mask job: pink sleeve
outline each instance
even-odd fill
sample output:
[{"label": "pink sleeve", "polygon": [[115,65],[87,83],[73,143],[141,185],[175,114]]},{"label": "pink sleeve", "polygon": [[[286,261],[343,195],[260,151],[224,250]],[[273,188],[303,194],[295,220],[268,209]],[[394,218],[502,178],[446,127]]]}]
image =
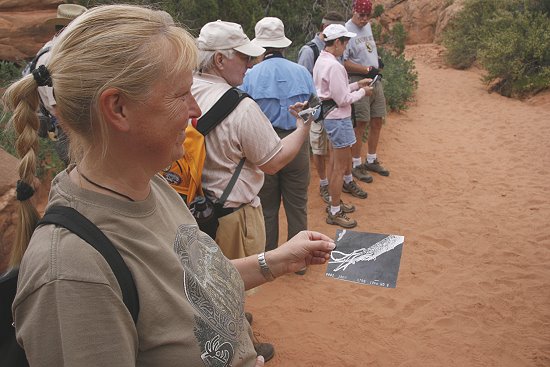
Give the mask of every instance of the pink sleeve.
[{"label": "pink sleeve", "polygon": [[[343,66],[339,65],[334,65],[330,67],[329,76],[330,84],[329,86],[330,90],[330,94],[333,100],[337,103],[338,107],[343,107],[348,106],[365,96],[365,91],[363,88],[350,93],[351,87],[348,83],[347,74]],[[357,84],[356,82],[351,84]]]}]

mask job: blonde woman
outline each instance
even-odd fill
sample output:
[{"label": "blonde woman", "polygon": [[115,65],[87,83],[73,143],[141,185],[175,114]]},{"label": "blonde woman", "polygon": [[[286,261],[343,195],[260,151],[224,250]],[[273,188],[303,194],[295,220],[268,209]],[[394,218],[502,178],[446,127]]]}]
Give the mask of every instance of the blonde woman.
[{"label": "blonde woman", "polygon": [[[12,123],[18,135],[17,149],[21,159],[17,196],[21,202],[20,227],[11,265],[20,264],[19,285],[13,308],[18,342],[22,345],[31,366],[263,366],[263,358],[257,356],[249,336],[249,325],[244,316],[244,291],[284,274],[294,272],[307,265],[325,263],[334,245],[328,237],[314,232],[301,232],[286,245],[265,254],[265,259],[254,256],[232,261],[227,260],[213,241],[201,232],[178,194],[156,173],[182,155],[182,143],[188,119],[199,116],[201,112],[190,92],[193,70],[198,62],[194,39],[165,13],[135,6],[111,5],[91,9],[69,24],[52,49],[51,62],[12,85],[3,96],[5,108],[13,112]],[[123,302],[120,287],[104,258],[77,236],[59,226],[46,225],[35,228],[39,216],[30,202],[36,163],[38,86],[53,86],[59,120],[70,138],[73,163],[53,180],[48,205],[70,206],[84,215],[103,231],[121,254],[132,274],[138,291],[140,309],[138,321],[134,322]]]}]

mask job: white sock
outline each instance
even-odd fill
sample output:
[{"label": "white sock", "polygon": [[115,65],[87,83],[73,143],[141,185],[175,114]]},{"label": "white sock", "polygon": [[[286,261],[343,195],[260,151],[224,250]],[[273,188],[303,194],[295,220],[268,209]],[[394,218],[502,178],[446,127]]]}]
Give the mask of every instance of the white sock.
[{"label": "white sock", "polygon": [[377,158],[377,154],[375,153],[373,154],[367,154],[367,163],[373,163]]},{"label": "white sock", "polygon": [[323,178],[325,179],[320,179],[320,186],[328,186],[329,184],[328,178]]},{"label": "white sock", "polygon": [[348,184],[353,181],[353,175],[351,174],[349,175],[344,175],[343,178],[345,183]]},{"label": "white sock", "polygon": [[353,157],[352,160],[352,167],[355,168],[360,165],[361,165],[362,161],[361,163],[361,158],[359,157]]},{"label": "white sock", "polygon": [[340,206],[339,205],[337,206],[333,206],[331,205],[330,211],[333,216],[337,214],[340,210]]}]

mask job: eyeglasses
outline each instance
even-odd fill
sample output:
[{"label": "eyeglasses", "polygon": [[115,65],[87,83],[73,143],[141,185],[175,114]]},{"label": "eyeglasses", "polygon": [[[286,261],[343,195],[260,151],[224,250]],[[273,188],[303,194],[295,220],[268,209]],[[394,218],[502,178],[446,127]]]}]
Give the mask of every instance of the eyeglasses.
[{"label": "eyeglasses", "polygon": [[360,18],[365,18],[370,16],[370,13],[357,13],[356,11],[357,16]]},{"label": "eyeglasses", "polygon": [[246,60],[247,65],[251,63],[254,59],[254,57],[247,55],[244,54],[240,52],[236,52],[237,56],[243,60]]}]

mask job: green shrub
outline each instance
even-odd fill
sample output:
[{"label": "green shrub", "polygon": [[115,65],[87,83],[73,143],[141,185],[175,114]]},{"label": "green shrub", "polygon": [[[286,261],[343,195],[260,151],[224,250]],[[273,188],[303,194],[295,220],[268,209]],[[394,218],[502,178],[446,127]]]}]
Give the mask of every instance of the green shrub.
[{"label": "green shrub", "polygon": [[451,66],[458,68],[469,68],[476,60],[488,71],[484,80],[496,91],[506,96],[521,96],[539,91],[550,87],[550,3],[546,0],[467,0],[462,11],[451,23],[444,35],[444,44],[447,48],[447,60]]},{"label": "green shrub", "polygon": [[382,25],[378,23],[374,22],[371,22],[371,27],[374,39],[377,44],[379,44],[383,43],[382,36]]},{"label": "green shrub", "polygon": [[489,20],[487,24],[492,31],[485,34],[482,38],[479,53],[479,60],[487,72],[485,81],[492,84],[492,89],[506,96],[521,96],[550,87],[550,19],[544,13],[528,11],[522,12],[498,11],[493,19]]},{"label": "green shrub", "polygon": [[21,77],[21,68],[15,64],[11,62],[5,61],[0,61],[0,87],[5,87],[15,80]]},{"label": "green shrub", "polygon": [[390,32],[390,42],[393,48],[397,54],[402,54],[405,48],[405,43],[407,35],[406,31],[402,23],[398,20],[393,26]]},{"label": "green shrub", "polygon": [[443,43],[447,49],[447,62],[453,67],[460,69],[464,69],[470,67],[477,58],[477,54],[480,46],[482,36],[485,31],[486,20],[492,16],[502,0],[467,0],[464,5],[464,8],[450,23],[443,36]]},{"label": "green shrub", "polygon": [[[50,139],[39,138],[38,158],[37,177],[41,179],[45,176],[47,172],[51,172],[54,175],[61,171],[65,167],[64,164],[59,157],[55,149],[54,144]],[[17,154],[15,149],[16,137],[14,129],[8,125],[10,114],[6,113],[0,108],[0,148],[1,148],[10,154],[17,157]]]},{"label": "green shrub", "polygon": [[384,13],[384,6],[381,4],[377,4],[374,8],[374,9],[372,17],[376,18],[380,16]]},{"label": "green shrub", "polygon": [[414,94],[418,86],[418,75],[413,60],[406,60],[403,54],[397,55],[385,50],[383,47],[379,47],[378,51],[385,64],[383,71],[383,80],[384,92],[389,110],[399,112],[408,108],[408,102],[414,100]]}]

